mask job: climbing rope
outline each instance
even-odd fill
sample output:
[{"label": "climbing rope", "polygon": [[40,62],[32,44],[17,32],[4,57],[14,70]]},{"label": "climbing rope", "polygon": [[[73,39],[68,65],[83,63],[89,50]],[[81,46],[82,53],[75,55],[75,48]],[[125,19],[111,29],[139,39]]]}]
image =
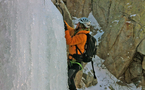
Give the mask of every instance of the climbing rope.
[{"label": "climbing rope", "polygon": [[82,65],[78,62],[74,61],[70,61],[72,65],[73,64],[77,64],[81,67],[81,71],[83,69]]}]

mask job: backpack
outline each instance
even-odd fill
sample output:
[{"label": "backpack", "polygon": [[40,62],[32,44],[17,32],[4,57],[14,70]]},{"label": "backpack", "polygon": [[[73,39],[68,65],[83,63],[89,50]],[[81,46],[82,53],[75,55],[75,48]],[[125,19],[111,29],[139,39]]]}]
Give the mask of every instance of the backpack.
[{"label": "backpack", "polygon": [[92,36],[90,34],[86,34],[87,36],[87,41],[84,48],[85,48],[85,50],[83,54],[78,47],[77,46],[76,44],[75,47],[76,45],[76,50],[77,48],[82,55],[82,61],[84,62],[88,62],[92,61],[92,58],[95,57],[97,49],[96,44],[96,39]]},{"label": "backpack", "polygon": [[97,49],[96,43],[96,39],[92,36],[90,34],[86,34],[87,36],[87,41],[84,48],[85,48],[85,50],[83,54],[81,51],[77,46],[78,45],[74,45],[76,46],[76,53],[78,48],[79,52],[83,55],[82,56],[81,58],[83,62],[91,62],[92,63],[92,67],[95,80],[96,79],[95,72],[93,64],[92,58],[95,57]]}]

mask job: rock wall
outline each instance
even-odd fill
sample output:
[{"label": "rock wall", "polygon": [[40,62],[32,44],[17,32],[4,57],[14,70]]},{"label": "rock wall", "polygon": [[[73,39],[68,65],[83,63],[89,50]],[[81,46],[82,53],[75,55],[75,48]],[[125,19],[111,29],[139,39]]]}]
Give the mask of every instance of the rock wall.
[{"label": "rock wall", "polygon": [[88,17],[88,16],[91,11],[91,6],[92,8],[91,4],[92,6],[91,0],[67,0],[66,3],[66,5],[72,17],[79,17],[77,18],[84,17]]},{"label": "rock wall", "polygon": [[[71,18],[76,17],[86,17],[88,16],[90,12],[92,12],[94,16],[104,31],[104,33],[101,39],[101,42],[98,47],[97,54],[99,57],[105,60],[104,64],[111,73],[119,79],[125,82],[129,83],[133,82],[134,83],[138,86],[140,84],[144,86],[145,86],[144,80],[145,70],[145,19],[144,21],[145,15],[145,0],[64,0],[60,0],[60,2],[64,2],[64,4],[67,8],[70,14]],[[136,83],[141,80],[142,82],[140,83]]]},{"label": "rock wall", "polygon": [[[102,39],[98,49],[97,55],[105,60],[104,64],[111,73],[119,79],[124,80],[122,79],[126,79],[123,81],[129,83],[133,82],[135,83],[138,81],[142,80],[144,77],[142,72],[144,71],[143,66],[144,53],[143,52],[145,51],[144,49],[145,27],[145,20],[144,22],[145,14],[144,6],[145,2],[144,0],[124,0],[126,1],[118,0],[94,0],[93,7],[93,14],[94,16],[98,21],[100,25],[103,29],[105,32]],[[141,59],[136,58],[139,54]]]}]

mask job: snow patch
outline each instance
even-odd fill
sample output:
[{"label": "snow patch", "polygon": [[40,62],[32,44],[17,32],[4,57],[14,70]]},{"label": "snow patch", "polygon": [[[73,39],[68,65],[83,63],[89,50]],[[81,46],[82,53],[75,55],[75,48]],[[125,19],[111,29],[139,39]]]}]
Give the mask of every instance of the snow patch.
[{"label": "snow patch", "polygon": [[[96,55],[94,59],[93,57],[94,65],[95,72],[98,82],[98,84],[94,86],[88,87],[90,88],[78,89],[79,90],[113,90],[110,88],[114,88],[114,90],[141,90],[141,87],[136,88],[136,87],[135,85],[131,83],[132,84],[125,84],[122,86],[116,83],[118,82],[122,82],[119,80],[109,72],[103,64],[104,61],[106,61],[100,58]],[[92,72],[89,70],[93,70],[92,69],[91,63],[88,63],[84,68],[84,73]]]},{"label": "snow patch", "polygon": [[99,24],[93,15],[91,11],[88,17],[88,18],[91,22],[91,25],[95,27],[94,29],[98,29],[97,32],[97,34],[93,36],[95,37],[97,41],[97,44],[98,46],[101,41],[99,41],[104,33],[104,32],[101,28]]}]

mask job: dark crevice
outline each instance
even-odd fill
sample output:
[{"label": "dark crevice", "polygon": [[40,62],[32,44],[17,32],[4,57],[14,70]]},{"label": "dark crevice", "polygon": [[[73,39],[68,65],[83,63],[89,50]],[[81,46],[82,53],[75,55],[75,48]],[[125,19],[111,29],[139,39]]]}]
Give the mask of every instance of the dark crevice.
[{"label": "dark crevice", "polygon": [[[136,50],[138,48],[141,43],[145,38],[144,37],[136,47]],[[136,51],[137,53],[137,50]]]},{"label": "dark crevice", "polygon": [[67,2],[65,1],[63,1],[66,6],[67,6]]},{"label": "dark crevice", "polygon": [[[116,42],[117,42],[121,32],[123,31],[123,25],[117,36],[116,37],[116,38],[110,49],[110,50],[114,47]],[[110,30],[110,32],[111,32],[111,31]]]},{"label": "dark crevice", "polygon": [[[82,11],[82,15],[85,15],[84,14],[85,9],[84,11],[84,9],[86,0],[85,2],[84,0]],[[82,17],[83,17],[84,16],[82,16]]]},{"label": "dark crevice", "polygon": [[93,0],[91,0],[91,10],[93,13]]},{"label": "dark crevice", "polygon": [[62,7],[60,6],[60,2],[57,1],[59,0],[56,0],[56,1],[55,5],[60,12],[61,12],[63,17],[64,17],[64,13]]},{"label": "dark crevice", "polygon": [[109,23],[109,22],[110,10],[112,2],[111,0],[108,2],[110,2],[108,10],[108,14],[107,21],[107,27]]}]

